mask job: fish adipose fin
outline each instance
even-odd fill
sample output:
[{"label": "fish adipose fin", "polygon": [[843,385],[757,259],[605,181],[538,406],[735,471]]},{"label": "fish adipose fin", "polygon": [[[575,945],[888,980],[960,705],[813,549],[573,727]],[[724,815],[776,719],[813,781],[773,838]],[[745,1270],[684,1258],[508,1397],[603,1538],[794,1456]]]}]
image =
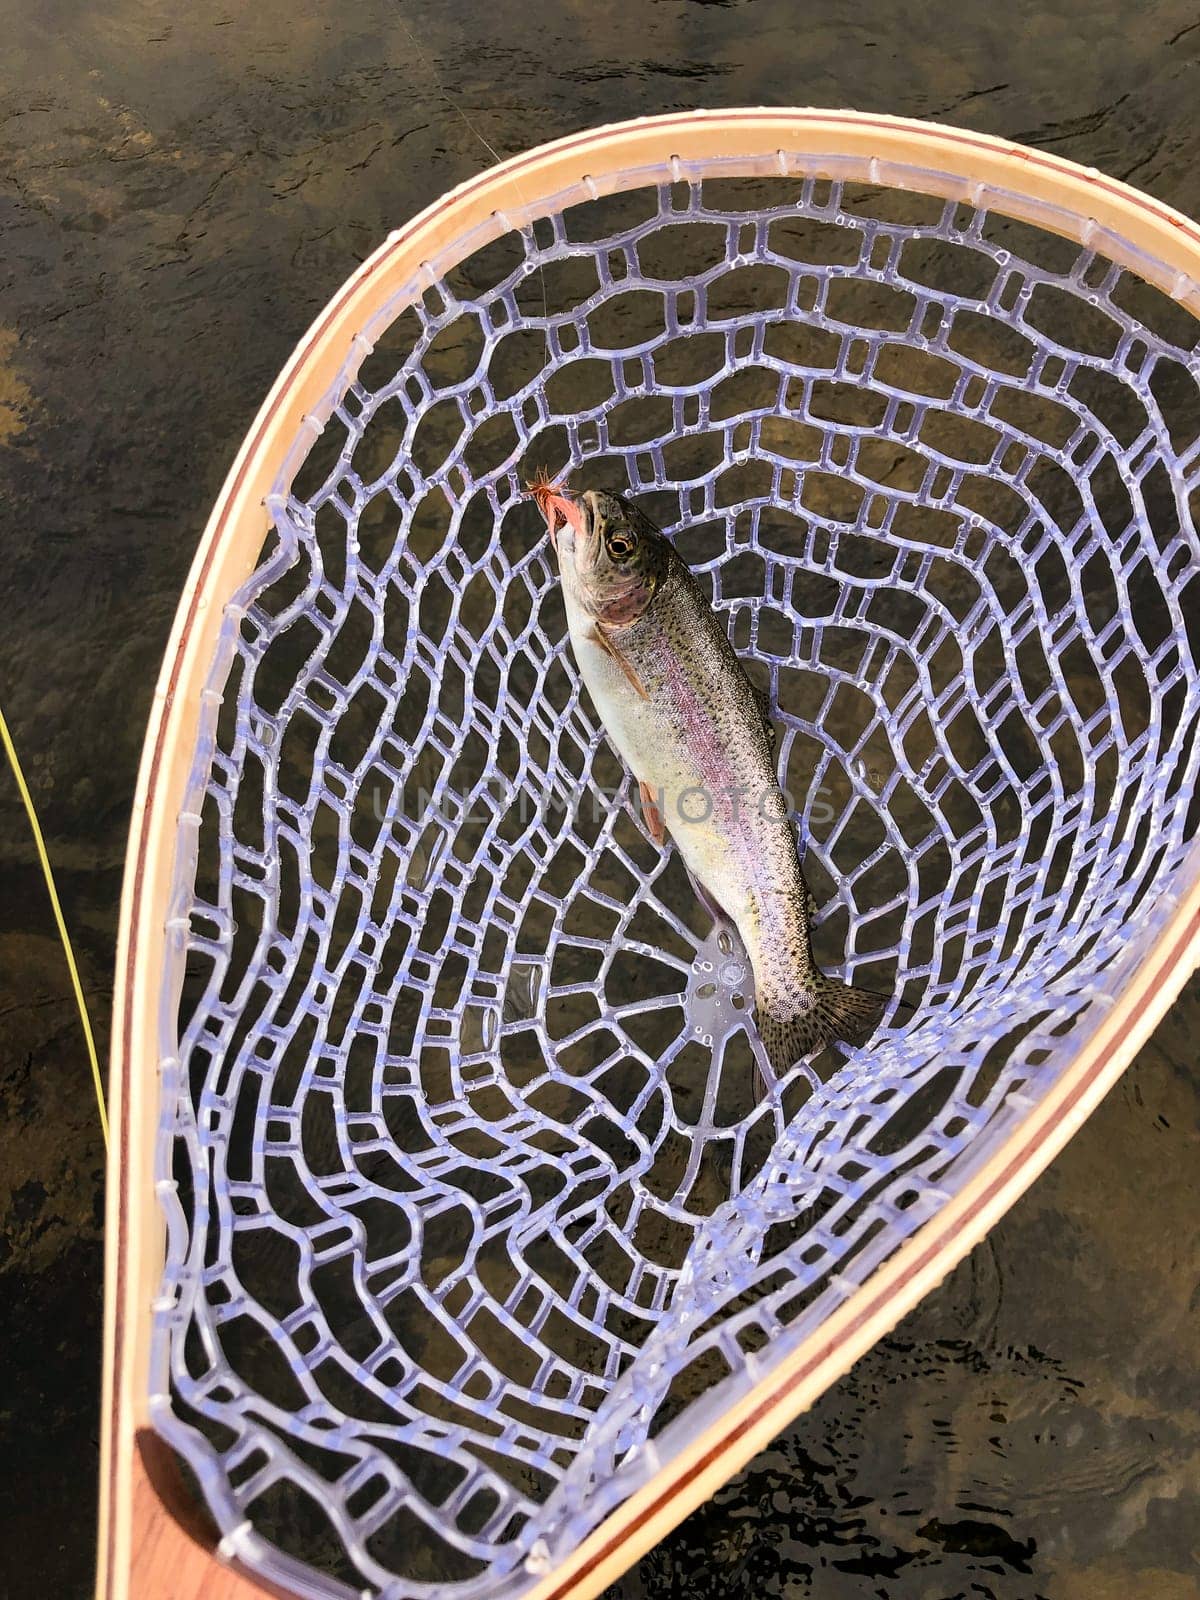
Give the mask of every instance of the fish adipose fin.
[{"label": "fish adipose fin", "polygon": [[609,632],[600,623],[594,623],[593,628],[593,635],[597,643],[623,671],[634,689],[642,699],[649,699],[648,694],[636,672],[628,660],[613,641]]},{"label": "fish adipose fin", "polygon": [[782,1016],[756,1006],[754,1016],[768,1059],[777,1078],[788,1072],[800,1059],[837,1039],[853,1046],[865,1044],[878,1026],[888,998],[867,990],[857,989],[819,973],[805,1009]]},{"label": "fish adipose fin", "polygon": [[654,842],[661,846],[666,843],[666,829],[657,802],[654,790],[647,783],[639,780],[640,797],[644,821]]}]

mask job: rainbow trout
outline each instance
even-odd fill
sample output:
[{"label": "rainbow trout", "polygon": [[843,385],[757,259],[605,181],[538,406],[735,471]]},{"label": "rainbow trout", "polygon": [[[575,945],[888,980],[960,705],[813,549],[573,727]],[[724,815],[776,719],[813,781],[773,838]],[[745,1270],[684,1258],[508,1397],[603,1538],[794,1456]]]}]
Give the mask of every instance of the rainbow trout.
[{"label": "rainbow trout", "polygon": [[835,1039],[861,1044],[876,1027],[884,1003],[881,996],[851,987],[823,974],[814,962],[809,933],[809,896],[775,765],[766,705],[750,681],[691,571],[659,529],[628,498],[595,490],[572,495],[542,479],[531,486],[557,549],[571,644],[580,672],[611,740],[640,786],[644,818],[656,842],[672,835],[695,882],[737,927],[752,967],[755,989],[754,1018],[774,1072],[782,1074],[806,1054]]}]

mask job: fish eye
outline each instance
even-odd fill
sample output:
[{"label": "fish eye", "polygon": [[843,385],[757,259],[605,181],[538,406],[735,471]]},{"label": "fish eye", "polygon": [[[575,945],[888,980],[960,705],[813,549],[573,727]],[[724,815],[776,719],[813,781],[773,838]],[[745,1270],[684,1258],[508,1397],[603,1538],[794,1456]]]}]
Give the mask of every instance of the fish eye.
[{"label": "fish eye", "polygon": [[616,559],[621,559],[627,556],[634,548],[634,540],[625,532],[609,533],[606,539],[606,546],[609,556]]}]

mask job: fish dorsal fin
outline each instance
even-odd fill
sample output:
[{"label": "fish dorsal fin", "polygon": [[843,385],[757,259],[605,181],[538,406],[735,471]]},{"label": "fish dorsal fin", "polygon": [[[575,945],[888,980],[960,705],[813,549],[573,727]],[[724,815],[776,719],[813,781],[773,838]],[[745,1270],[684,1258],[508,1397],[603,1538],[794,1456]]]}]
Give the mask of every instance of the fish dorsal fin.
[{"label": "fish dorsal fin", "polygon": [[769,693],[765,690],[759,688],[752,683],[751,688],[760,712],[768,743],[772,750],[776,747],[778,740],[777,732],[772,721],[772,707]]}]

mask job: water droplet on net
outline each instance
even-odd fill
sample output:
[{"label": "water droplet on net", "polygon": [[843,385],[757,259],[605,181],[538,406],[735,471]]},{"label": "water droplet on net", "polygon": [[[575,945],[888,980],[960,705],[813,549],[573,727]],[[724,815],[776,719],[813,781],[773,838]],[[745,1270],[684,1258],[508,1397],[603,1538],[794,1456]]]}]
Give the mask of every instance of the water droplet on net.
[{"label": "water droplet on net", "polygon": [[540,996],[541,978],[541,968],[526,962],[515,962],[510,970],[504,992],[503,1013],[506,1021],[529,1019],[536,1015]]},{"label": "water droplet on net", "polygon": [[446,847],[447,837],[444,832],[437,832],[427,846],[423,841],[417,845],[413,852],[406,878],[408,885],[419,890],[427,888],[433,879]]},{"label": "water droplet on net", "polygon": [[460,1043],[464,1055],[471,1055],[491,1051],[495,1044],[498,1032],[498,1021],[494,1007],[470,1005],[463,1010],[460,1034]]}]

